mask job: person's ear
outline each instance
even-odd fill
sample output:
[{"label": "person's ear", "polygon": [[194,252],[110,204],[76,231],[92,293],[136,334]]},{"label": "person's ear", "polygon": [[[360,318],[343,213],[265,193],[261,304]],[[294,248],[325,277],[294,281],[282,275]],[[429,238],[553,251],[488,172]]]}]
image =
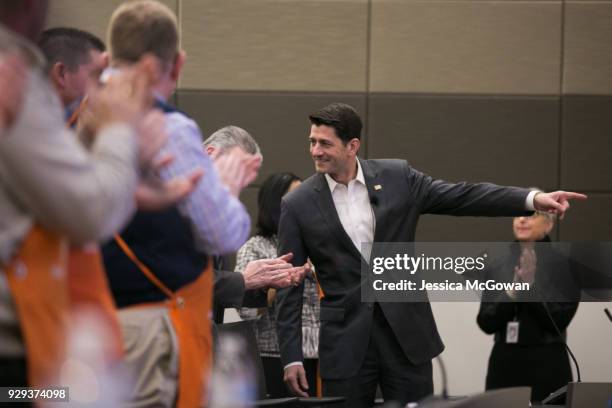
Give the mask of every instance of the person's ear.
[{"label": "person's ear", "polygon": [[51,68],[49,72],[49,76],[51,80],[55,86],[58,90],[63,90],[66,85],[66,74],[67,68],[64,63],[58,61],[58,62],[54,63]]},{"label": "person's ear", "polygon": [[351,154],[357,155],[358,152],[360,147],[360,140],[356,138],[354,138],[350,140],[348,144],[349,150]]},{"label": "person's ear", "polygon": [[173,65],[172,66],[170,76],[171,74],[171,79],[177,82],[183,67],[186,60],[186,53],[184,50],[180,50],[177,54]]},{"label": "person's ear", "polygon": [[215,153],[215,147],[211,146],[207,146],[205,149],[206,153],[211,156]]},{"label": "person's ear", "polygon": [[109,65],[110,61],[110,56],[108,51],[105,51],[101,53],[102,63],[102,70],[106,69]]}]

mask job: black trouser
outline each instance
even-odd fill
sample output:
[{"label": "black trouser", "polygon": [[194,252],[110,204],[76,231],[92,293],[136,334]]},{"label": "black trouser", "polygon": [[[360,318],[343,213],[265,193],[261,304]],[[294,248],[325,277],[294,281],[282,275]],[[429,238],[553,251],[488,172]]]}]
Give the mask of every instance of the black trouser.
[{"label": "black trouser", "polygon": [[409,402],[417,401],[433,393],[432,366],[431,361],[417,365],[412,364],[406,357],[399,344],[379,305],[375,303],[373,322],[370,334],[369,343],[365,358],[358,372],[354,377],[344,380],[333,380],[323,379],[323,396],[344,396],[348,398],[345,407],[350,408],[369,408],[373,406],[377,387],[379,383],[385,402],[396,401],[403,406]]},{"label": "black trouser", "polygon": [[[268,395],[268,398],[284,398],[293,396],[287,388],[283,381],[284,371],[279,357],[261,357],[266,383],[266,391]],[[304,359],[303,363],[309,388],[308,393],[311,396],[316,396],[318,359]]]}]

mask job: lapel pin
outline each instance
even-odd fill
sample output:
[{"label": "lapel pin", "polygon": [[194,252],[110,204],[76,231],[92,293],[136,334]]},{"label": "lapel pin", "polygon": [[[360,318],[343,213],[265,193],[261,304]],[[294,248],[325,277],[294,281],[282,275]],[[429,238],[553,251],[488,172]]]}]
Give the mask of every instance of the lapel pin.
[{"label": "lapel pin", "polygon": [[374,190],[379,191],[377,190],[382,190],[382,185],[378,184],[374,186]]}]

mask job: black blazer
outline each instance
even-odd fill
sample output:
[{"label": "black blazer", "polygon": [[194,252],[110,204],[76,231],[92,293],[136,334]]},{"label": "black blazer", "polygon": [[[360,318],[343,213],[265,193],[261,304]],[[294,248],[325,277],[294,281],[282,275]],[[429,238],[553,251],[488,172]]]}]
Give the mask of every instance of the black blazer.
[{"label": "black blazer", "polygon": [[218,269],[214,269],[213,304],[213,319],[215,323],[219,324],[223,323],[224,312],[226,308],[257,307],[267,307],[267,290],[260,289],[246,290],[244,278],[241,273]]},{"label": "black blazer", "polygon": [[[279,253],[293,252],[293,265],[303,264],[309,257],[314,264],[319,282],[325,295],[321,303],[321,323],[319,352],[321,377],[327,379],[346,379],[356,374],[364,358],[368,343],[373,313],[373,304],[361,302],[361,255],[344,230],[338,217],[328,185],[323,174],[315,174],[306,180],[299,188],[283,198],[279,232]],[[360,160],[376,221],[374,242],[413,242],[419,215],[427,213],[472,216],[513,216],[526,214],[525,203],[529,190],[488,184],[449,183],[434,179],[410,167],[405,160],[386,159],[382,160]],[[426,362],[440,353],[444,349],[428,302],[416,303],[379,303],[407,358],[415,364]],[[277,325],[283,365],[296,361],[302,361],[301,332],[301,318],[303,285],[278,291]],[[383,188],[374,189],[377,184]]]}]

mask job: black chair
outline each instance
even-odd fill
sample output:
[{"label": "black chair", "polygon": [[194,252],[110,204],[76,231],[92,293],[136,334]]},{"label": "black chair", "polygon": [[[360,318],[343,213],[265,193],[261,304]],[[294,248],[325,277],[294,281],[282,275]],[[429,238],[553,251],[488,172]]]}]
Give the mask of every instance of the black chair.
[{"label": "black chair", "polygon": [[[220,338],[227,334],[243,339],[247,347],[247,355],[250,360],[255,371],[257,386],[257,398],[261,400],[267,397],[265,380],[265,376],[263,374],[263,365],[259,353],[253,325],[253,321],[241,321],[216,325],[214,338],[215,342],[215,346]],[[214,350],[218,350],[216,346]]]},{"label": "black chair", "polygon": [[317,408],[325,407],[328,408],[333,408],[346,401],[346,397],[320,397],[298,398],[297,397],[268,399],[267,397],[264,370],[256,339],[254,321],[252,320],[241,321],[216,325],[215,330],[215,341],[225,334],[231,334],[244,339],[247,346],[247,354],[251,360],[256,372],[257,379],[258,399],[253,406],[258,407],[271,407],[294,408],[300,407]]},{"label": "black chair", "polygon": [[285,398],[267,399],[259,400],[254,403],[254,407],[276,407],[295,408],[299,407],[299,401],[297,397],[292,397],[290,398]]},{"label": "black chair", "polygon": [[311,397],[307,398],[299,398],[298,401],[300,407],[319,408],[328,407],[332,408],[338,406],[346,401],[346,397]]}]

